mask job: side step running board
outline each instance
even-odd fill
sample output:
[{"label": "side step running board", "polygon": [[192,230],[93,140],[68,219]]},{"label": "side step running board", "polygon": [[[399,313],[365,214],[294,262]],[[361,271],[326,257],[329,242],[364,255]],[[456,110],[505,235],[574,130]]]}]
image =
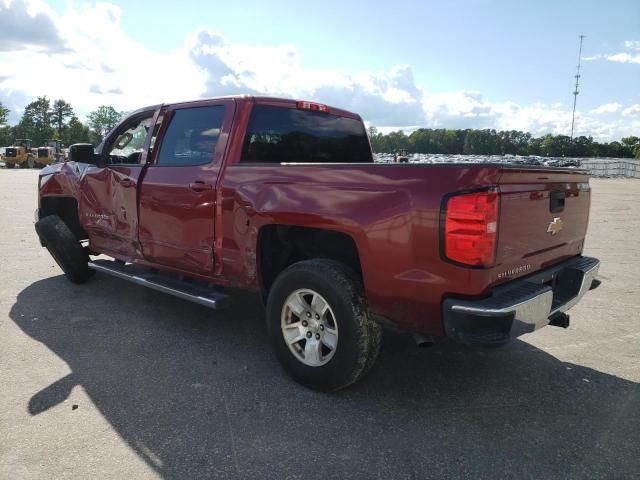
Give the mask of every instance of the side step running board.
[{"label": "side step running board", "polygon": [[166,277],[161,274],[148,272],[133,265],[129,264],[123,264],[108,260],[98,260],[87,263],[89,267],[97,271],[155,290],[214,309],[219,309],[228,306],[231,298],[227,295],[189,282]]}]

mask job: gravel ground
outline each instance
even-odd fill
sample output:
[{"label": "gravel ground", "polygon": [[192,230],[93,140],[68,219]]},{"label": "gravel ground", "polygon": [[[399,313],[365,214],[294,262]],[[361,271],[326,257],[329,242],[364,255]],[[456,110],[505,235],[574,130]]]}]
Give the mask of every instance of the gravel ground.
[{"label": "gravel ground", "polygon": [[586,253],[601,258],[603,286],[587,295],[572,312],[572,326],[566,330],[549,327],[498,350],[482,351],[445,344],[418,350],[407,336],[387,333],[378,364],[364,380],[346,391],[331,395],[314,393],[291,382],[277,365],[268,348],[262,308],[254,297],[240,296],[234,308],[219,313],[99,274],[85,286],[70,285],[37,240],[31,223],[36,202],[36,171],[1,169],[0,174],[1,261],[0,306],[0,479],[44,478],[225,478],[297,479],[302,478],[473,478],[640,478],[640,462],[640,180],[593,180],[593,209]]}]

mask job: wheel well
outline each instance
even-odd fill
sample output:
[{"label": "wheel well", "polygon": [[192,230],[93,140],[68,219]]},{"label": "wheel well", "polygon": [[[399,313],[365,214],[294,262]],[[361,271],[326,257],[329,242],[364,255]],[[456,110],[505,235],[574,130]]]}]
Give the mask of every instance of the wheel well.
[{"label": "wheel well", "polygon": [[315,258],[325,258],[339,261],[348,266],[362,279],[362,274],[358,252],[355,242],[352,237],[347,234],[335,231],[305,227],[281,225],[267,225],[260,229],[258,240],[258,254],[262,292],[265,297],[279,273],[292,264],[303,260]]},{"label": "wheel well", "polygon": [[69,197],[46,197],[41,200],[40,218],[43,218],[50,215],[58,215],[74,234],[78,240],[83,240],[88,238],[87,234],[81,226],[78,213],[78,208],[76,199]]}]

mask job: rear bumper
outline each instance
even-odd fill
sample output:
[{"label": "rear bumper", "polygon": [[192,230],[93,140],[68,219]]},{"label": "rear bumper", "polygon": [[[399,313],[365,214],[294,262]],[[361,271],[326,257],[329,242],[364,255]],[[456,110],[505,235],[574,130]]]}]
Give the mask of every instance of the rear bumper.
[{"label": "rear bumper", "polygon": [[573,307],[589,290],[598,286],[600,282],[596,278],[600,263],[598,259],[590,257],[577,257],[523,279],[515,280],[496,288],[489,297],[479,300],[469,300],[449,298],[443,302],[443,318],[445,331],[448,337],[467,344],[496,345],[507,343],[511,338],[534,331],[551,323],[568,325],[568,316],[564,315],[566,311]]}]

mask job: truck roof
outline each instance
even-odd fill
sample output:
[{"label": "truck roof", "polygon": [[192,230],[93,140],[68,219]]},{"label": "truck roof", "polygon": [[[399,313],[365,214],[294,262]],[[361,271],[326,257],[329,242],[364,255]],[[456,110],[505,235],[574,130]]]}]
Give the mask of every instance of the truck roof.
[{"label": "truck roof", "polygon": [[[135,110],[131,114],[146,112],[144,111],[155,110],[163,106],[173,106],[204,105],[210,101],[229,100],[233,100],[243,102],[253,102],[261,104],[270,104],[276,106],[291,106],[295,107],[296,102],[304,99],[263,96],[259,96],[244,94],[230,95],[215,97],[209,97],[183,101],[173,102],[162,104],[152,105]],[[360,116],[356,113],[339,108],[327,105],[331,114],[362,120]],[[309,101],[313,103],[317,102]]]}]

